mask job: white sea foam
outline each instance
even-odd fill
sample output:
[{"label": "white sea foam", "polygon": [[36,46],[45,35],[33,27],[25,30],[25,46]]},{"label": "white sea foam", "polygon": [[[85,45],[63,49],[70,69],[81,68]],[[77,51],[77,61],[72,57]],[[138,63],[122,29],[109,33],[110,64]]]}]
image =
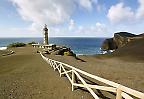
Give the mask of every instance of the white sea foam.
[{"label": "white sea foam", "polygon": [[6,50],[8,48],[6,47],[0,47],[0,50]]},{"label": "white sea foam", "polygon": [[81,56],[85,54],[83,54],[76,54],[76,56]]},{"label": "white sea foam", "polygon": [[101,51],[101,54],[113,53],[115,50],[108,50],[106,51]]}]

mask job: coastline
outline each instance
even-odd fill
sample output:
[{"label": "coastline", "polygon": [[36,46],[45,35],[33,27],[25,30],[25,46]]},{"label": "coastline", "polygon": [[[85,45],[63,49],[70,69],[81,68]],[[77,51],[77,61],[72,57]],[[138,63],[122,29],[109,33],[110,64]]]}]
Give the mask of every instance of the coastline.
[{"label": "coastline", "polygon": [[[100,48],[102,41],[103,43],[104,38],[79,38],[81,37],[77,38],[78,37],[74,38],[75,37],[69,38],[65,37],[51,38],[50,36],[49,40],[49,44],[52,44],[63,45],[69,48],[71,48],[71,50],[72,50],[77,54],[96,54],[100,52]],[[40,43],[41,44],[43,40],[42,38],[7,38],[3,39],[0,39],[1,44],[0,45],[1,46],[6,46],[11,43],[15,42],[19,42],[28,43],[34,41],[37,43]]]}]

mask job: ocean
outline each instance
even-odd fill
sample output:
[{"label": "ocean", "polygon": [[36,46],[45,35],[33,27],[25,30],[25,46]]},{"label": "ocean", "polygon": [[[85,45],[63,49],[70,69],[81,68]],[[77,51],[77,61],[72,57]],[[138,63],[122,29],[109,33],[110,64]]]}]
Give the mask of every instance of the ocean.
[{"label": "ocean", "polygon": [[[49,42],[50,44],[63,45],[71,48],[72,51],[75,51],[73,52],[79,55],[88,55],[99,54],[101,53],[100,48],[102,44],[102,42],[106,39],[104,38],[88,38],[72,37],[57,37],[53,38],[49,38]],[[34,41],[35,42],[41,43],[43,42],[43,38],[42,37],[40,38],[0,38],[0,47],[6,47],[8,44],[16,42],[22,42],[26,43]]]}]

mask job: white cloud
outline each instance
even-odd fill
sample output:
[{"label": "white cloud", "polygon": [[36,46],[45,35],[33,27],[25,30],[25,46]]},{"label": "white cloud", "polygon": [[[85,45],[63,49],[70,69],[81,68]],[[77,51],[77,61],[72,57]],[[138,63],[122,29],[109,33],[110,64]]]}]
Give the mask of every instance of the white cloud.
[{"label": "white cloud", "polygon": [[93,4],[97,5],[98,4],[98,0],[76,0],[74,1],[78,2],[79,6],[86,9],[90,11],[93,9]]},{"label": "white cloud", "polygon": [[72,32],[76,34],[74,35],[79,35],[80,34],[82,36],[89,36],[94,37],[95,36],[99,37],[104,36],[106,35],[108,31],[106,26],[104,26],[106,25],[98,22],[94,25],[88,26],[78,26],[74,29],[76,30]]},{"label": "white cloud", "polygon": [[78,1],[81,7],[82,5],[82,7],[87,9],[90,10],[92,9],[92,4],[91,0],[78,0]]},{"label": "white cloud", "polygon": [[70,34],[72,35],[70,36],[74,35],[79,36],[77,35],[84,36],[100,36],[107,33],[108,31],[107,32],[107,27],[105,26],[106,25],[99,22],[96,23],[96,24],[89,26],[77,25],[75,21],[71,19],[69,25],[69,30],[67,30],[67,33]]},{"label": "white cloud", "polygon": [[75,24],[75,29],[74,27],[72,32],[78,35],[79,34],[83,35],[86,34],[88,34],[85,36],[89,35],[93,36],[92,35],[102,34],[106,32],[107,30],[106,26],[103,24],[98,22],[94,25],[88,26],[82,26],[84,25],[76,26]]},{"label": "white cloud", "polygon": [[134,13],[130,7],[123,6],[125,5],[122,3],[118,3],[118,4],[111,6],[111,7],[108,12],[107,16],[110,20],[112,23],[118,23],[122,21],[124,22],[127,21],[131,21],[134,17]]},{"label": "white cloud", "polygon": [[107,28],[106,28],[105,24],[104,24],[97,22],[96,25],[96,31],[100,33],[103,33],[107,32]]},{"label": "white cloud", "polygon": [[144,18],[144,0],[138,0],[140,5],[139,4],[139,8],[137,10],[137,15],[136,13],[137,18],[141,18],[139,19]]},{"label": "white cloud", "polygon": [[106,37],[107,34],[108,36],[107,32],[108,34],[108,30],[106,26],[106,25],[99,22],[96,23],[96,24],[89,26],[77,25],[76,22],[75,23],[72,19],[71,21],[73,24],[73,21],[75,25],[74,25],[73,29],[69,29],[69,25],[68,27],[58,27],[54,28],[54,27],[49,28],[50,35],[51,37],[55,36],[59,36],[66,37],[64,36],[79,37]]},{"label": "white cloud", "polygon": [[32,30],[28,28],[22,28],[18,27],[20,28],[13,27],[9,28],[5,27],[7,28],[0,28],[0,33],[1,33],[0,37],[35,37],[42,36],[42,33],[37,33]]},{"label": "white cloud", "polygon": [[49,25],[53,25],[61,23],[68,19],[69,19],[70,15],[71,15],[75,7],[75,5],[73,1],[71,0],[34,0],[36,1],[28,0],[11,0],[16,6],[20,15],[21,15],[24,20],[27,20],[37,24],[42,24],[47,23]]},{"label": "white cloud", "polygon": [[95,3],[96,0],[34,0],[36,1],[28,0],[11,0],[9,1],[13,2],[17,9],[19,14],[21,15],[24,20],[31,21],[31,22],[39,25],[40,24],[48,23],[46,24],[50,25],[54,25],[59,24],[65,22],[69,20],[74,11],[78,4],[81,8],[88,9],[88,10],[92,9],[92,3]]},{"label": "white cloud", "polygon": [[69,23],[69,30],[73,30],[75,27],[75,23],[73,19],[71,19]]},{"label": "white cloud", "polygon": [[[83,9],[92,10],[92,4],[97,2],[97,0],[33,0],[10,0],[15,6],[18,12],[24,20],[29,21],[31,22],[31,26],[28,27],[29,30],[36,32],[40,31],[44,24],[47,24],[50,28],[56,25],[58,25],[62,23],[69,22],[70,20],[69,27],[70,30],[74,28],[74,20],[71,20],[71,16],[75,10],[78,6]],[[56,31],[53,29],[52,29],[52,30]]]},{"label": "white cloud", "polygon": [[128,23],[132,21],[133,22],[135,22],[144,21],[140,19],[144,19],[144,0],[138,0],[139,5],[137,9],[135,10],[137,11],[132,11],[132,8],[129,7],[124,5],[124,3],[122,3],[122,2],[115,5],[112,5],[108,11],[108,12],[107,16],[109,20],[113,23],[121,23],[119,22],[123,23],[128,22]]}]

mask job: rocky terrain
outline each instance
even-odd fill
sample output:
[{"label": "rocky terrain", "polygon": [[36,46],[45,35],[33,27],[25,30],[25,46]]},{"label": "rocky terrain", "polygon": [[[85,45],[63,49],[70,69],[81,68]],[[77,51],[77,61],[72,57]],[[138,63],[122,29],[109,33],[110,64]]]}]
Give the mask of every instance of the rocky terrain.
[{"label": "rocky terrain", "polygon": [[10,55],[14,53],[14,51],[10,50],[0,50],[0,57]]},{"label": "rocky terrain", "polygon": [[53,55],[59,55],[70,56],[74,56],[75,58],[76,55],[71,49],[65,46],[59,46],[55,45],[55,47],[51,49],[46,48],[44,49],[39,48],[37,49],[39,53],[39,51],[40,51],[46,54]]},{"label": "rocky terrain", "polygon": [[144,34],[136,35],[131,33],[125,32],[118,32],[120,33],[115,33],[113,38],[109,38],[104,41],[101,48],[103,48],[101,49],[105,51],[108,50],[114,50],[120,48],[124,46],[130,42],[136,40],[138,40],[144,38]]},{"label": "rocky terrain", "polygon": [[143,62],[144,60],[144,34],[136,35],[129,33],[125,32],[121,32],[119,33],[115,33],[113,38],[107,39],[106,39],[102,45],[102,50],[106,51],[111,50],[115,50],[114,52],[108,55],[108,54],[102,56],[111,57],[117,57],[122,59],[123,60],[132,61],[134,62],[139,61]]}]

